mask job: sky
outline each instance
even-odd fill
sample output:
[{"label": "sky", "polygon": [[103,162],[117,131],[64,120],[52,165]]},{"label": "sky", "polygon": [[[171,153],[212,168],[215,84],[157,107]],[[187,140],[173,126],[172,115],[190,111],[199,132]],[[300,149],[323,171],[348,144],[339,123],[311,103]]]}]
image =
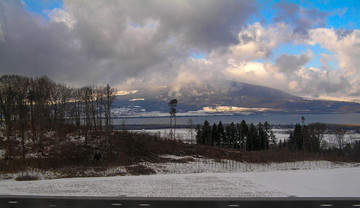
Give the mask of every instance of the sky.
[{"label": "sky", "polygon": [[360,0],[280,1],[256,0],[174,0],[170,1],[154,0],[111,0],[105,1],[87,0],[4,0],[0,2],[0,74],[15,74],[34,77],[45,75],[57,82],[72,86],[101,85],[108,83],[120,90],[135,90],[141,88],[155,88],[169,85],[172,92],[179,93],[182,86],[217,85],[222,82],[235,81],[270,87],[305,98],[360,101]]}]

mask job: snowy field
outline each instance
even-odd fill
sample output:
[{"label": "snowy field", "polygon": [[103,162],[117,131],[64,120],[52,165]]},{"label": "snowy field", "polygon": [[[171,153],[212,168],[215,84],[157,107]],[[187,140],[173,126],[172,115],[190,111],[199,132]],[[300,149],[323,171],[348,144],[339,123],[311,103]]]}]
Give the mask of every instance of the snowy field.
[{"label": "snowy field", "polygon": [[146,176],[123,176],[91,178],[79,178],[48,180],[17,182],[13,180],[4,180],[0,181],[0,195],[31,195],[54,196],[108,196],[147,197],[285,197],[289,196],[306,197],[360,197],[360,167],[352,168],[323,169],[311,170],[298,170],[255,172],[215,173],[181,174],[162,174]]},{"label": "snowy field", "polygon": [[[115,196],[142,197],[283,197],[288,196],[311,197],[360,197],[360,163],[335,163],[327,161],[306,161],[287,163],[274,163],[258,164],[237,162],[228,160],[216,161],[210,159],[196,158],[192,157],[194,161],[186,163],[142,163],[142,165],[152,168],[156,173],[155,175],[141,176],[132,176],[125,172],[126,168],[118,167],[113,170],[107,170],[109,175],[113,172],[122,172],[126,176],[70,178],[45,180],[47,173],[32,172],[33,175],[39,174],[41,180],[35,181],[17,181],[13,179],[0,179],[0,195],[32,195],[55,196]],[[162,157],[180,159],[185,158],[168,154]],[[98,173],[103,176],[107,173]]]}]

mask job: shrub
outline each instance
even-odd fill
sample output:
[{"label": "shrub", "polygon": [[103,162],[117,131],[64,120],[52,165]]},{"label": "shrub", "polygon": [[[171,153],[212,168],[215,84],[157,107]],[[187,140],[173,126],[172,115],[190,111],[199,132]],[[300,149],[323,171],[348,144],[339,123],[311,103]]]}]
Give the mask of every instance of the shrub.
[{"label": "shrub", "polygon": [[18,176],[14,179],[17,181],[26,181],[39,180],[39,177],[38,176],[30,175],[27,174],[22,176]]},{"label": "shrub", "polygon": [[135,166],[130,166],[126,167],[127,170],[130,174],[135,175],[149,175],[157,173],[152,169],[143,165],[137,165]]}]

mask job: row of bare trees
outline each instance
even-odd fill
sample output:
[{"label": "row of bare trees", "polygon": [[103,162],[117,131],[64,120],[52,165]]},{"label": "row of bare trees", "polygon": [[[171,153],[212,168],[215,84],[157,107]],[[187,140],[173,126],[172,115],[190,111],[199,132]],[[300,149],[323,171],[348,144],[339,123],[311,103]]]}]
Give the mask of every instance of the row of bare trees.
[{"label": "row of bare trees", "polygon": [[88,136],[88,131],[105,131],[107,136],[110,137],[111,125],[111,107],[114,100],[115,90],[108,85],[99,87],[89,86],[78,88],[72,88],[62,84],[56,83],[45,76],[36,78],[32,78],[15,75],[4,75],[0,77],[0,122],[1,126],[5,127],[5,135],[7,143],[7,157],[13,156],[13,142],[17,137],[21,137],[22,157],[25,157],[25,139],[27,139],[26,132],[30,132],[32,143],[37,147],[39,152],[43,153],[43,139],[45,132],[45,128],[50,124],[54,124],[60,131],[65,124],[73,124],[79,127],[82,126],[85,132],[85,145],[87,142]]}]

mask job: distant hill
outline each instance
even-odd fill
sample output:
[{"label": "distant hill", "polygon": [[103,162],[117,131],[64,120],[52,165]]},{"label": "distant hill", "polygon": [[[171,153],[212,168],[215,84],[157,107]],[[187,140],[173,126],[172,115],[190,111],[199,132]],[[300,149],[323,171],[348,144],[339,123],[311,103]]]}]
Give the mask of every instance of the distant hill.
[{"label": "distant hill", "polygon": [[[268,112],[287,113],[360,113],[360,104],[358,103],[321,100],[310,100],[295,96],[276,89],[239,82],[228,81],[224,81],[215,85],[210,84],[201,86],[195,85],[183,87],[174,93],[169,86],[155,89],[139,89],[135,92],[129,94],[117,96],[116,102],[113,104],[117,108],[121,108],[129,113],[146,112],[158,111],[159,112],[168,112],[169,108],[168,103],[171,99],[178,98],[178,112],[183,113],[191,111],[199,111],[205,108],[221,111],[228,109],[233,113],[256,112],[264,111]],[[221,106],[227,106],[227,108],[221,108]]]}]

